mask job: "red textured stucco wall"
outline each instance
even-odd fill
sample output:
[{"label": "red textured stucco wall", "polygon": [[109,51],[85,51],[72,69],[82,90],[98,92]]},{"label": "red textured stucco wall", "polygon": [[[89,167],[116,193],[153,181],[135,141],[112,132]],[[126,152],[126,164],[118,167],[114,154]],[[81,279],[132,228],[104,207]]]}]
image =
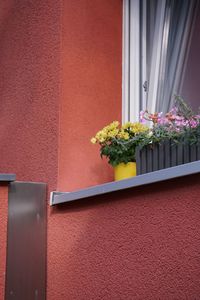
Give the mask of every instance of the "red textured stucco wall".
[{"label": "red textured stucco wall", "polygon": [[55,208],[53,213],[54,225],[53,231],[54,251],[52,255],[51,269],[49,281],[49,299],[68,299],[72,300],[103,299],[116,300],[121,299],[126,300],[141,299],[145,300],[156,299],[168,300],[177,299],[200,299],[200,225],[199,221],[200,215],[200,207],[199,196],[200,188],[199,184],[200,176],[195,175],[189,177],[138,188],[83,200]]},{"label": "red textured stucco wall", "polygon": [[42,181],[50,183],[51,188],[55,188],[57,177],[57,164],[58,117],[60,74],[60,2],[51,0],[36,0],[32,1],[22,0],[17,1],[9,0],[0,2],[0,103],[1,107],[0,114],[0,139],[1,143],[0,150],[0,169],[2,173],[7,172],[16,173],[18,180]]},{"label": "red textured stucco wall", "polygon": [[[103,126],[116,119],[121,120],[122,36],[122,0],[78,0],[76,1],[63,1],[62,12],[62,44],[61,61],[62,87],[60,107],[59,165],[58,172],[58,190],[67,191],[112,180],[112,171],[106,162],[101,161],[97,146],[90,145],[90,138]],[[49,220],[48,251],[48,287],[47,291],[49,300],[59,299],[88,299],[86,290],[91,278],[90,270],[86,269],[80,272],[76,267],[75,261],[83,262],[83,269],[85,265],[85,254],[81,257],[76,250],[76,244],[86,234],[90,213],[90,209],[78,214],[72,211],[57,214],[57,210],[52,209]],[[73,292],[74,286],[72,281],[77,275],[75,286],[81,280],[83,285],[79,290]],[[88,248],[92,240],[85,237],[88,245],[83,247]],[[94,295],[92,291],[88,295],[98,296],[98,292]],[[97,280],[98,272],[93,275]],[[80,279],[85,277],[84,281]]]},{"label": "red textured stucco wall", "polygon": [[0,211],[0,299],[4,299],[5,283],[5,276],[6,258],[7,236],[7,225],[8,205],[8,188],[7,184],[0,184],[0,206],[1,204]]},{"label": "red textured stucco wall", "polygon": [[[46,181],[50,190],[58,188],[66,191],[111,180],[112,176],[111,169],[100,160],[97,147],[90,145],[89,139],[98,129],[114,119],[120,119],[121,111],[121,44],[122,0],[98,0],[56,1],[50,0],[10,1],[5,2],[0,18],[1,22],[0,33],[0,86],[1,106],[0,121],[1,157],[0,164],[1,172],[15,172],[18,180]],[[171,181],[83,200],[49,209],[48,219],[47,292],[47,300],[71,300],[106,299],[110,300],[155,299],[169,300],[174,299],[198,299],[200,295],[200,238],[200,229],[199,174]],[[0,227],[0,242],[5,243],[5,222]],[[5,252],[1,256],[0,270],[2,276],[5,263]],[[4,197],[2,213],[5,221],[6,205]],[[0,293],[4,293],[2,283],[5,278],[0,277]]]},{"label": "red textured stucco wall", "polygon": [[[0,109],[0,173],[4,173],[8,172],[16,174],[18,180],[47,182],[49,190],[55,190],[57,182],[58,152],[58,123],[60,92],[60,24],[61,12],[60,1],[48,0],[22,0],[16,1],[10,0],[0,1]],[[3,289],[5,266],[4,238],[6,233],[5,228],[5,222],[7,215],[4,204],[4,199],[1,199],[0,238],[0,299],[4,299],[3,294]]]},{"label": "red textured stucco wall", "polygon": [[62,66],[62,92],[60,114],[59,166],[58,179],[58,190],[70,190],[108,181],[112,179],[111,171],[106,162],[102,168],[102,162],[99,158],[98,146],[91,146],[90,139],[97,131],[110,122],[116,119],[121,119],[122,48],[122,0],[77,0],[75,1],[63,1],[62,14],[62,54],[61,58]]}]

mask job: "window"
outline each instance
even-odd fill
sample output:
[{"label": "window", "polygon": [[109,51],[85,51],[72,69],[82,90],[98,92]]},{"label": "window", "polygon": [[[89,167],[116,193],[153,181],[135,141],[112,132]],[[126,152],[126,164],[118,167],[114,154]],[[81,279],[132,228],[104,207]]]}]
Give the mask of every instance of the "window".
[{"label": "window", "polygon": [[196,14],[198,4],[198,0],[124,0],[123,42],[123,122],[130,121],[137,121],[139,117],[139,111],[147,108],[150,112],[159,111],[167,112],[173,104],[173,94],[179,94],[182,88],[187,61]]}]

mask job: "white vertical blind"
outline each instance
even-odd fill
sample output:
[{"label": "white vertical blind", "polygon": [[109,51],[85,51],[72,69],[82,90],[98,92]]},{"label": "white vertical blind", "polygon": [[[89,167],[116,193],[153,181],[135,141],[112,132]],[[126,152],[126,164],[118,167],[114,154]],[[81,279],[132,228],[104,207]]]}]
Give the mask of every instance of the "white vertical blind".
[{"label": "white vertical blind", "polygon": [[192,26],[195,19],[195,12],[200,0],[124,0],[123,42],[123,122],[130,121],[138,121],[139,111],[147,108],[150,112],[161,111],[166,112],[172,104],[174,93],[179,93],[181,82],[184,72],[184,66],[186,62],[187,55]]},{"label": "white vertical blind", "polygon": [[[158,1],[158,5],[156,13],[155,25],[153,39],[151,42],[153,46],[152,47],[152,55],[151,59],[149,63],[150,67],[150,73],[148,81],[148,87],[149,85],[148,94],[147,107],[146,107],[149,111],[154,112],[156,109],[157,92],[159,85],[160,77],[160,66],[162,62],[161,59],[162,42],[163,34],[164,23],[165,11],[165,6],[166,2],[167,1],[163,0],[162,1]],[[167,34],[167,28],[165,34],[166,36]]]}]

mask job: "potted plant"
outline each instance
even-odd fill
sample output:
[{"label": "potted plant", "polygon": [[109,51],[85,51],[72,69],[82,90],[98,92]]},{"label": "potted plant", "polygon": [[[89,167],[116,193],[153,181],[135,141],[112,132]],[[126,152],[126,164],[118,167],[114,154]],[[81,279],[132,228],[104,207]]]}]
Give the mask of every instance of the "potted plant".
[{"label": "potted plant", "polygon": [[136,148],[141,142],[149,133],[149,128],[145,125],[138,122],[134,123],[128,122],[121,126],[118,121],[114,121],[96,133],[96,135],[90,140],[94,144],[100,144],[100,155],[108,158],[108,163],[112,165],[114,169],[114,174],[115,180],[119,180],[134,176],[136,175]]},{"label": "potted plant", "polygon": [[175,96],[175,103],[172,109],[167,114],[157,113],[152,114],[147,111],[140,112],[140,120],[144,123],[149,120],[153,125],[151,129],[149,137],[145,138],[136,149],[137,174],[141,174],[190,162],[200,159],[200,115],[194,113],[189,105],[179,96]]}]

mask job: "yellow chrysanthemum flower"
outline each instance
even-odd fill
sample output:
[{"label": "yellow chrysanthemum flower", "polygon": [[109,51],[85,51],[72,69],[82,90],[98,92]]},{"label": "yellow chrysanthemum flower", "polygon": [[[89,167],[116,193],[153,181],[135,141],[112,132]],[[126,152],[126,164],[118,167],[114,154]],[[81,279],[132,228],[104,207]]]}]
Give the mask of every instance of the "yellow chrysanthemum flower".
[{"label": "yellow chrysanthemum flower", "polygon": [[96,141],[100,142],[101,143],[102,143],[108,140],[109,139],[108,132],[108,131],[106,127],[101,130],[102,131],[97,132],[97,133],[95,137]]},{"label": "yellow chrysanthemum flower", "polygon": [[111,123],[114,128],[116,128],[121,124],[117,121],[114,121]]},{"label": "yellow chrysanthemum flower", "polygon": [[121,130],[118,135],[119,138],[127,140],[130,138],[129,133],[124,131],[125,130]]},{"label": "yellow chrysanthemum flower", "polygon": [[104,143],[106,140],[106,138],[102,137],[100,137],[99,140],[100,143]]},{"label": "yellow chrysanthemum flower", "polygon": [[147,126],[141,123],[137,122],[135,124],[134,122],[130,128],[131,132],[135,133],[136,134],[144,132],[149,130]]},{"label": "yellow chrysanthemum flower", "polygon": [[123,136],[124,139],[127,140],[129,139],[129,135],[126,131]]},{"label": "yellow chrysanthemum flower", "polygon": [[107,136],[111,138],[113,138],[117,136],[119,131],[119,129],[115,129],[117,128],[113,129],[113,130],[108,132]]},{"label": "yellow chrysanthemum flower", "polygon": [[102,137],[103,131],[104,130],[97,132],[96,136],[94,137],[98,140]]},{"label": "yellow chrysanthemum flower", "polygon": [[92,144],[96,144],[97,140],[94,136],[93,138],[90,139],[92,140],[90,140]]},{"label": "yellow chrysanthemum flower", "polygon": [[103,128],[104,129],[102,130],[111,131],[115,129],[119,126],[120,123],[118,121],[114,121],[108,125],[107,126]]},{"label": "yellow chrysanthemum flower", "polygon": [[123,125],[122,124],[122,129],[126,129],[131,128],[134,124],[135,123],[127,122]]}]

